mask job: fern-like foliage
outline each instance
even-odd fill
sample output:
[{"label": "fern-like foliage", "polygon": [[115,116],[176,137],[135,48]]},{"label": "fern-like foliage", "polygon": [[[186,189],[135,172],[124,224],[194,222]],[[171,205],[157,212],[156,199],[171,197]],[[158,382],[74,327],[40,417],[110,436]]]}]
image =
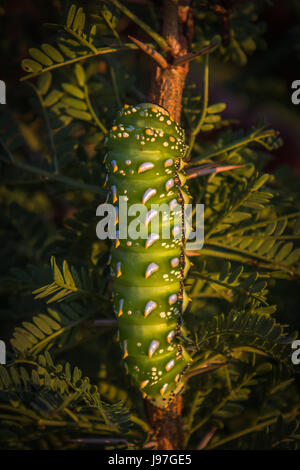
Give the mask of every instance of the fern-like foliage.
[{"label": "fern-like foliage", "polygon": [[93,295],[103,300],[104,297],[95,290],[93,278],[89,271],[83,268],[81,268],[80,274],[73,266],[69,267],[67,261],[63,261],[62,272],[58,267],[54,257],[51,257],[51,265],[54,280],[52,284],[41,287],[33,292],[36,298],[41,298],[50,297],[47,301],[47,303],[64,301],[67,296],[69,301],[75,297],[80,296],[88,296]]},{"label": "fern-like foliage", "polygon": [[[72,4],[68,12],[64,26],[56,25],[57,29],[63,33],[58,39],[56,47],[49,44],[42,44],[41,48],[33,48],[29,49],[31,59],[23,59],[22,64],[22,69],[30,73],[24,78],[29,78],[49,71],[84,59],[111,52],[111,48],[107,47],[98,47],[116,35],[116,18],[111,11],[106,5],[101,7],[101,17],[96,16],[96,22],[88,26],[86,19],[86,14],[82,8]],[[102,41],[96,41],[95,37],[97,33],[97,29],[105,33]]]},{"label": "fern-like foliage", "polygon": [[[21,80],[29,84],[30,111],[21,119],[18,113],[4,111],[0,116],[0,172],[6,187],[1,191],[2,215],[0,258],[1,284],[1,332],[8,345],[7,365],[0,367],[0,446],[4,449],[49,449],[110,448],[141,449],[153,437],[145,418],[141,396],[122,369],[120,352],[115,340],[115,327],[107,265],[108,243],[96,239],[96,208],[103,200],[105,137],[118,109],[125,103],[147,101],[148,72],[134,43],[128,43],[128,27],[133,24],[150,39],[149,45],[167,59],[169,45],[159,32],[162,8],[154,2],[145,2],[142,9],[138,3],[108,0],[85,6],[70,4],[63,24],[50,25],[57,32],[50,41],[29,49],[29,56],[21,62],[26,74]],[[289,303],[295,294],[287,285],[295,286],[300,270],[300,215],[298,185],[289,178],[265,173],[270,152],[282,146],[280,134],[261,121],[248,130],[239,129],[222,100],[210,98],[210,78],[220,60],[245,65],[248,56],[263,45],[262,35],[263,27],[257,16],[266,2],[223,1],[221,5],[203,0],[194,4],[195,34],[191,50],[198,51],[209,44],[215,45],[208,55],[198,56],[196,73],[203,73],[198,85],[189,84],[185,87],[182,105],[182,121],[189,147],[185,158],[188,169],[204,164],[217,165],[218,172],[188,180],[193,202],[205,204],[205,235],[203,249],[191,253],[191,267],[185,287],[191,300],[185,314],[185,328],[180,340],[194,359],[185,375],[184,410],[184,447],[216,449],[299,448],[299,394],[291,360],[291,344],[296,335],[286,324],[293,317]],[[238,165],[231,171],[222,172],[222,165]],[[216,62],[211,66],[212,52]]]},{"label": "fern-like foliage", "polygon": [[[9,426],[10,434],[2,441],[2,445],[16,446],[16,438],[27,447],[39,427],[43,428],[48,426],[58,429],[63,425],[67,429],[69,434],[74,436],[74,431],[102,436],[111,435],[118,436],[128,432],[131,425],[130,416],[127,410],[119,404],[111,405],[102,403],[97,387],[92,386],[88,378],[83,376],[81,370],[76,367],[72,370],[68,362],[64,366],[54,364],[50,355],[47,351],[44,355],[40,355],[36,361],[31,361],[29,365],[20,361],[17,367],[13,366],[6,368],[0,366],[0,385],[1,395],[0,414],[4,427]],[[19,424],[21,418],[27,432],[20,433]],[[79,419],[74,419],[79,410],[81,410]],[[67,434],[65,440],[71,439]]]}]

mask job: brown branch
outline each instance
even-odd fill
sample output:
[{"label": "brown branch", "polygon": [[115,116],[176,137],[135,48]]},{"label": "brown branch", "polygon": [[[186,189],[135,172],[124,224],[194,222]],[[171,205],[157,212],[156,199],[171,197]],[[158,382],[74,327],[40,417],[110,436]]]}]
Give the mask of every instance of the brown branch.
[{"label": "brown branch", "polygon": [[144,52],[152,58],[158,65],[160,67],[163,69],[168,69],[169,65],[165,58],[158,52],[150,46],[149,46],[141,41],[129,35],[128,34],[128,38],[133,42]]}]

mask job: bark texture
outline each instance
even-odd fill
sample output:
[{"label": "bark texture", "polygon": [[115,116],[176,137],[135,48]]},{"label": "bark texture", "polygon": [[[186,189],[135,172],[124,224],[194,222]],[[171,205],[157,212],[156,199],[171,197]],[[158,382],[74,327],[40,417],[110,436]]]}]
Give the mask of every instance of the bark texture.
[{"label": "bark texture", "polygon": [[[189,50],[193,33],[193,22],[192,11],[189,2],[185,2],[185,6],[181,6],[177,0],[163,0],[163,23],[162,34],[169,45],[169,49],[167,53],[167,59],[170,65],[168,68],[164,69],[154,64],[149,97],[149,101],[162,106],[169,111],[172,118],[179,124],[182,104],[182,95],[185,82],[189,67],[188,62],[182,65],[172,66],[173,61],[178,58],[187,54]],[[182,412],[182,396],[177,396],[170,406],[164,409],[158,408],[151,403],[145,400],[145,408],[148,420],[153,430],[153,440],[155,441],[157,449],[166,450],[178,450],[183,449],[183,423],[181,414]]]},{"label": "bark texture", "polygon": [[162,33],[169,45],[168,56],[167,58],[170,65],[168,69],[163,69],[158,66],[154,66],[149,95],[150,102],[152,102],[162,106],[168,110],[172,118],[179,124],[180,122],[182,94],[189,67],[188,63],[172,67],[172,62],[176,59],[187,54],[191,41],[193,33],[193,22],[191,6],[178,6],[176,0],[164,0],[163,5],[163,29]]}]

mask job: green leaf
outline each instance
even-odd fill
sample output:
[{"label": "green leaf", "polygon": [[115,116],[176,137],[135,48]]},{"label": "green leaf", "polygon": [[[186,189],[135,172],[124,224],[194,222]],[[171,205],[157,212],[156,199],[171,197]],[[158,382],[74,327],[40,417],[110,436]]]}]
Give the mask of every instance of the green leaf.
[{"label": "green leaf", "polygon": [[58,43],[58,46],[65,56],[69,58],[69,59],[73,59],[77,56],[75,52],[65,45],[60,43]]},{"label": "green leaf", "polygon": [[54,104],[58,102],[63,95],[63,92],[62,92],[58,90],[52,90],[48,95],[43,102],[45,107],[49,107],[54,105]]},{"label": "green leaf", "polygon": [[29,59],[23,59],[21,63],[21,65],[24,71],[29,72],[37,72],[41,71],[43,67],[42,66],[41,64],[33,60]]},{"label": "green leaf", "polygon": [[36,48],[30,48],[29,51],[29,53],[33,59],[46,66],[50,66],[54,63],[53,62],[48,56],[38,49]]},{"label": "green leaf", "polygon": [[293,244],[294,243],[290,242],[282,246],[281,248],[275,257],[275,261],[278,262],[280,262],[286,258],[291,252],[293,248]]},{"label": "green leaf", "polygon": [[75,4],[72,4],[70,8],[69,9],[67,17],[66,22],[67,27],[71,27],[72,24],[74,19],[77,8]]},{"label": "green leaf", "polygon": [[207,113],[210,114],[215,114],[220,113],[226,109],[226,104],[224,103],[217,103],[213,105],[210,105],[207,109]]},{"label": "green leaf", "polygon": [[84,100],[79,100],[75,98],[67,97],[65,97],[60,101],[68,107],[79,109],[84,111],[87,109],[87,105]]},{"label": "green leaf", "polygon": [[269,180],[270,176],[269,174],[264,174],[259,178],[253,186],[252,191],[256,191],[260,188]]},{"label": "green leaf", "polygon": [[207,132],[211,131],[214,127],[213,125],[209,124],[204,124],[203,126],[202,124],[201,131],[206,132]]},{"label": "green leaf", "polygon": [[83,68],[80,64],[77,63],[75,66],[75,72],[77,80],[80,86],[83,87],[85,83],[86,79],[85,76],[85,72]]},{"label": "green leaf", "polygon": [[47,44],[43,44],[41,47],[46,54],[52,59],[56,62],[60,63],[64,62],[64,58],[61,54],[56,48],[51,45]]},{"label": "green leaf", "polygon": [[72,108],[67,108],[66,111],[66,113],[73,117],[86,121],[88,121],[92,120],[92,115],[87,112],[82,111],[78,109]]},{"label": "green leaf", "polygon": [[80,88],[69,83],[62,83],[61,85],[64,90],[65,91],[75,97],[80,99],[84,99],[85,96],[83,91]]},{"label": "green leaf", "polygon": [[45,95],[48,92],[51,85],[52,80],[52,76],[51,72],[46,72],[38,77],[37,84],[38,89],[41,95]]}]

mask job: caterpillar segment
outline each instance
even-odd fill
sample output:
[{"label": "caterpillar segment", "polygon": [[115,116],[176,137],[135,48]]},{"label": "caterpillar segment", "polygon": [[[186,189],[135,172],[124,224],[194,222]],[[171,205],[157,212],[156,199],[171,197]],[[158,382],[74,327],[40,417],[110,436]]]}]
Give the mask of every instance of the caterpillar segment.
[{"label": "caterpillar segment", "polygon": [[[182,284],[189,268],[189,261],[184,255],[184,233],[180,236],[180,227],[183,221],[183,204],[191,200],[185,188],[185,176],[182,171],[184,164],[182,159],[185,153],[184,132],[170,117],[168,112],[161,107],[150,103],[144,103],[137,106],[125,106],[118,114],[107,140],[108,151],[105,160],[107,170],[106,185],[108,192],[108,201],[118,208],[118,197],[124,196],[128,206],[139,203],[146,207],[146,214],[143,220],[143,230],[148,229],[144,238],[129,237],[117,239],[112,247],[110,261],[111,273],[114,279],[114,307],[119,329],[119,339],[127,369],[134,382],[139,386],[142,394],[159,407],[166,407],[183,388],[182,374],[191,362],[189,355],[178,341],[177,336],[181,331],[181,316],[187,305],[188,300]],[[164,205],[161,211],[154,209],[157,204]],[[170,225],[170,235],[166,236],[165,228]],[[155,221],[155,230],[151,230]]]}]

